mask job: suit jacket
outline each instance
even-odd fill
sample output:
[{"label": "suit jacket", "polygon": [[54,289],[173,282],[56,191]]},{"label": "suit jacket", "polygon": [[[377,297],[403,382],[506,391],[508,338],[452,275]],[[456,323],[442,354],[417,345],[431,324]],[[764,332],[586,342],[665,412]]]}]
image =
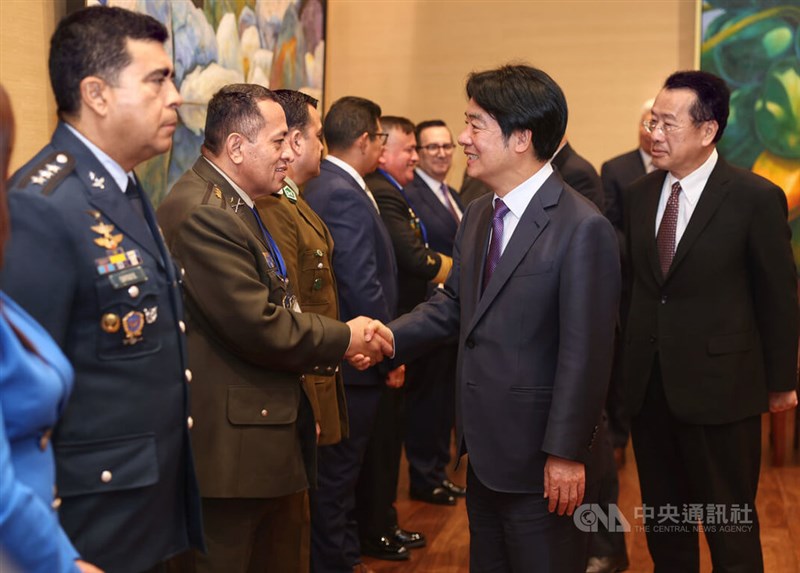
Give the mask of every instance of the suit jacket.
[{"label": "suit jacket", "polygon": [[[445,207],[423,179],[416,172],[414,178],[404,189],[408,202],[425,226],[429,245],[431,249],[452,257],[454,240],[458,224],[449,210]],[[451,197],[463,212],[463,206],[457,192],[453,188],[448,186]]]},{"label": "suit jacket", "polygon": [[542,493],[544,465],[548,454],[586,463],[590,459],[609,377],[620,280],[618,254],[612,225],[553,172],[533,197],[507,246],[482,296],[481,285],[493,210],[491,196],[481,197],[468,206],[456,236],[453,267],[444,290],[389,325],[395,334],[396,358],[399,363],[419,354],[437,340],[458,336],[459,356],[456,392],[456,429],[460,451],[468,450],[471,466],[482,483],[499,492]]},{"label": "suit jacket", "polygon": [[789,391],[797,387],[797,347],[798,337],[797,279],[789,241],[786,198],[780,188],[751,172],[732,167],[719,157],[677,248],[670,270],[665,278],[661,274],[655,236],[656,211],[666,172],[654,171],[630,186],[626,231],[632,268],[631,306],[625,334],[624,371],[630,410],[633,415],[640,410],[656,357],[660,366],[667,403],[677,419],[690,424],[723,424],[756,415],[767,410],[767,391]]},{"label": "suit jacket", "polygon": [[596,205],[600,212],[604,212],[605,207],[603,186],[595,168],[585,159],[572,149],[570,144],[566,143],[562,149],[553,157],[552,164],[558,171],[565,182]]},{"label": "suit jacket", "polygon": [[[63,410],[72,389],[73,372],[66,358],[55,343],[33,319],[0,291],[0,497],[3,507],[0,517],[0,554],[23,571],[34,573],[79,572],[74,561],[80,557],[59,524],[56,509],[60,500],[55,498],[55,465],[49,433]],[[33,353],[23,345],[20,334],[36,349]]]},{"label": "suit jacket", "polygon": [[442,282],[446,276],[442,256],[427,245],[423,239],[419,219],[399,189],[380,172],[376,171],[365,176],[366,184],[373,194],[380,210],[380,216],[390,235],[398,267],[398,287],[399,291],[398,308],[399,313],[407,312],[425,299],[430,281]]},{"label": "suit jacket", "polygon": [[[306,184],[304,195],[310,205],[328,226],[336,246],[333,256],[333,269],[337,282],[341,320],[349,320],[361,315],[378,319],[385,323],[395,317],[398,297],[397,284],[397,267],[390,237],[377,211],[367,195],[351,175],[329,161],[323,159],[320,175]],[[343,370],[344,385],[383,385],[386,371],[385,364],[381,364],[359,372],[345,363]]]},{"label": "suit jacket", "polygon": [[13,232],[8,248],[4,276],[4,289],[46,329],[67,355],[75,370],[75,389],[54,435],[61,523],[82,556],[105,570],[137,573],[190,546],[203,547],[199,503],[187,425],[188,411],[187,363],[179,276],[159,233],[149,201],[143,197],[144,220],[91,151],[61,122],[48,145],[15,174],[9,199]]},{"label": "suit jacket", "polygon": [[[333,240],[325,224],[302,197],[295,184],[287,178],[283,193],[261,197],[255,201],[262,218],[282,252],[286,263],[288,276],[303,312],[315,312],[337,320],[339,315],[336,285],[332,267]],[[335,444],[348,435],[348,425],[347,410],[341,373],[337,372],[334,376],[306,375],[303,386],[321,430],[317,445]]]},{"label": "suit jacket", "polygon": [[464,206],[468,206],[474,200],[484,195],[492,193],[490,188],[480,180],[469,177],[469,176],[464,172],[462,185],[459,191],[460,200]]},{"label": "suit jacket", "polygon": [[625,199],[623,190],[636,180],[647,173],[639,149],[636,149],[615,157],[604,163],[601,168],[601,179],[605,196],[605,212],[606,216],[621,234],[624,225]]},{"label": "suit jacket", "polygon": [[294,493],[308,486],[308,476],[313,477],[314,427],[311,415],[301,407],[301,373],[333,374],[349,343],[349,329],[342,323],[317,314],[295,312],[284,307],[285,288],[268,256],[268,246],[254,215],[222,175],[203,156],[178,180],[157,211],[169,247],[186,271],[184,278],[188,323],[188,342],[193,373],[193,433],[201,495],[212,498],[270,498]]}]

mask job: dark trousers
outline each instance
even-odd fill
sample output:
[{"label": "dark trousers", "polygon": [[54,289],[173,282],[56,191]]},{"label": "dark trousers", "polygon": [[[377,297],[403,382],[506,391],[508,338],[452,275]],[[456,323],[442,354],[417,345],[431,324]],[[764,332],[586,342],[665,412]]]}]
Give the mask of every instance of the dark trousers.
[{"label": "dark trousers", "polygon": [[349,436],[337,444],[320,447],[318,451],[318,488],[311,491],[311,568],[314,573],[350,573],[354,565],[360,563],[360,545],[355,510],[355,490],[364,456],[373,427],[383,391],[383,386],[352,386],[346,386],[346,396],[349,418]]},{"label": "dark trousers", "polygon": [[434,350],[407,365],[406,382],[406,394],[405,449],[409,471],[409,484],[411,489],[428,490],[441,486],[443,480],[447,478],[446,470],[450,460],[450,446],[455,410],[455,379],[457,344],[440,345]]},{"label": "dark trousers", "polygon": [[588,535],[576,527],[571,516],[560,516],[547,510],[548,500],[542,497],[542,493],[530,494],[502,493],[487,488],[468,465],[467,480],[467,506],[470,534],[470,572],[475,573],[581,573],[585,572]]},{"label": "dark trousers", "polygon": [[[761,443],[761,423],[759,415],[729,424],[713,425],[697,425],[680,422],[670,412],[664,392],[660,369],[656,361],[642,409],[632,420],[632,436],[644,506],[654,508],[655,519],[645,520],[648,548],[655,564],[655,573],[699,573],[699,539],[696,527],[683,518],[682,511],[688,507],[703,507],[702,515],[715,573],[754,573],[764,571],[755,503],[760,467]],[[721,516],[730,520],[742,507],[746,512],[737,514],[735,529],[724,529],[718,522]],[[659,516],[671,512],[674,507],[679,516],[679,528],[663,528],[676,525],[672,519],[659,523]]]},{"label": "dark trousers", "polygon": [[374,423],[367,447],[356,487],[355,515],[361,539],[376,539],[389,533],[391,528],[399,524],[395,506],[403,439],[402,422],[405,397],[403,388],[394,389],[384,386]]},{"label": "dark trousers", "polygon": [[201,573],[304,573],[309,571],[309,542],[310,532],[308,491],[304,490],[297,493],[270,499],[252,498],[202,498],[202,504],[205,539],[208,551],[205,555],[195,551],[194,571]]}]

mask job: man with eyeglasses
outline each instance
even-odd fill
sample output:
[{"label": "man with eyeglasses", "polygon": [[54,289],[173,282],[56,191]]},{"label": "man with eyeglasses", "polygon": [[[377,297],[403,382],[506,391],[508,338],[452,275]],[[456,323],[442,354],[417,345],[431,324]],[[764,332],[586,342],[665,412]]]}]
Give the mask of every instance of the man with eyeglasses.
[{"label": "man with eyeglasses", "polygon": [[[407,364],[406,381],[406,402],[405,451],[408,462],[410,492],[411,498],[433,503],[455,505],[455,497],[464,497],[465,489],[449,480],[446,471],[450,458],[451,433],[454,422],[454,392],[457,345],[450,343],[441,345],[434,350]],[[431,248],[447,256],[452,256],[454,239],[463,210],[458,194],[445,181],[451,167],[455,147],[450,130],[442,120],[421,121],[416,127],[419,161],[413,179],[403,190],[425,228],[427,240]],[[433,294],[437,284],[429,283],[426,299]]]},{"label": "man with eyeglasses", "polygon": [[[761,457],[761,413],[789,410],[797,405],[797,350],[798,336],[797,277],[790,244],[786,197],[780,188],[753,173],[730,166],[715,150],[728,120],[730,91],[723,80],[707,72],[689,71],[671,74],[654,102],[651,120],[645,124],[652,137],[652,159],[658,170],[638,180],[627,191],[626,229],[632,273],[631,302],[625,335],[624,364],[627,401],[632,417],[632,435],[644,506],[652,509],[656,519],[645,519],[648,546],[657,571],[699,572],[698,521],[703,523],[715,571],[764,571],[755,504]],[[674,507],[679,516],[678,527],[658,528],[658,519]]]},{"label": "man with eyeglasses", "polygon": [[[425,231],[403,189],[414,177],[414,169],[418,160],[414,124],[406,118],[394,116],[381,116],[381,125],[388,134],[388,140],[382,152],[377,169],[364,178],[374,195],[384,224],[391,238],[398,266],[398,313],[407,312],[424,299],[429,283],[443,282],[451,266],[451,258],[436,252],[428,246]],[[362,553],[384,559],[408,558],[408,549],[424,546],[426,542],[422,533],[406,531],[399,526],[395,505],[403,437],[405,388],[386,388],[383,392],[376,422],[365,457],[357,492],[357,509]]]},{"label": "man with eyeglasses", "polygon": [[[391,238],[384,225],[374,196],[363,178],[377,168],[388,136],[381,127],[381,109],[376,103],[360,97],[346,96],[333,103],[324,121],[323,131],[329,152],[320,167],[320,175],[306,183],[304,197],[328,227],[334,242],[333,267],[338,289],[340,317],[344,320],[363,314],[385,320],[395,316],[398,302],[397,267]],[[356,509],[356,488],[365,452],[377,417],[384,386],[398,381],[380,366],[358,371],[345,364],[342,368],[349,422],[349,435],[336,444],[318,448],[318,489],[311,494],[311,570],[316,573],[341,573],[363,570]],[[392,548],[399,559],[408,559],[408,550],[385,537],[380,542]]]}]

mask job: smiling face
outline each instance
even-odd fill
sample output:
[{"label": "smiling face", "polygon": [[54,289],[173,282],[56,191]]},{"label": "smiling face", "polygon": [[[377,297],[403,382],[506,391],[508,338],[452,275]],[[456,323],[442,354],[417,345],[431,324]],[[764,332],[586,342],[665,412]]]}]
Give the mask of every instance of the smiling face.
[{"label": "smiling face", "polygon": [[113,147],[107,151],[126,171],[144,161],[169,150],[178,119],[177,110],[182,100],[172,80],[173,70],[171,61],[160,42],[127,39],[127,50],[131,57],[131,63],[121,70],[114,85],[106,84],[107,112],[105,123],[109,133],[108,140]]},{"label": "smiling face", "polygon": [[467,175],[481,181],[497,192],[505,171],[509,168],[509,163],[513,157],[513,153],[509,147],[508,142],[503,136],[498,122],[474,101],[470,98],[465,113],[465,127],[458,139],[458,143],[462,146],[467,157]]},{"label": "smiling face", "polygon": [[265,124],[252,142],[241,136],[240,162],[237,182],[247,194],[253,198],[277,192],[282,188],[288,165],[292,157],[286,136],[288,131],[284,111],[276,101],[264,100],[257,103]]},{"label": "smiling face", "polygon": [[388,130],[389,136],[380,160],[380,167],[390,174],[402,187],[413,181],[415,167],[419,159],[416,149],[416,139],[413,132],[405,133],[400,129],[392,128]]},{"label": "smiling face", "polygon": [[[443,126],[433,126],[423,129],[420,133],[420,140],[417,144],[422,148],[419,153],[419,167],[429,175],[438,181],[443,182],[452,165],[453,153],[453,149],[445,150],[442,146],[452,145],[452,136],[448,128]],[[433,146],[437,146],[436,150],[432,152],[427,150],[425,146]]]},{"label": "smiling face", "polygon": [[713,140],[718,128],[716,121],[705,121],[698,124],[694,123],[690,111],[698,96],[691,90],[682,88],[673,90],[665,89],[660,92],[652,108],[652,119],[656,124],[656,128],[651,132],[653,165],[659,169],[667,170],[678,179],[682,179],[700,167],[708,158],[714,149]]}]

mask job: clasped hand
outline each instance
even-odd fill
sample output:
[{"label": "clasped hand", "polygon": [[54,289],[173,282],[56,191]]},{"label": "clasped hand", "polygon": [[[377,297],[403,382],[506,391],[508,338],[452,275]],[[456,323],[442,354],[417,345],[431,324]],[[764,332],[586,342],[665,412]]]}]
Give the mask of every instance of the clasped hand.
[{"label": "clasped hand", "polygon": [[360,316],[347,322],[351,332],[350,341],[345,357],[352,366],[359,370],[363,370],[382,361],[385,356],[392,356],[394,352],[393,334],[382,322],[364,316]]}]

